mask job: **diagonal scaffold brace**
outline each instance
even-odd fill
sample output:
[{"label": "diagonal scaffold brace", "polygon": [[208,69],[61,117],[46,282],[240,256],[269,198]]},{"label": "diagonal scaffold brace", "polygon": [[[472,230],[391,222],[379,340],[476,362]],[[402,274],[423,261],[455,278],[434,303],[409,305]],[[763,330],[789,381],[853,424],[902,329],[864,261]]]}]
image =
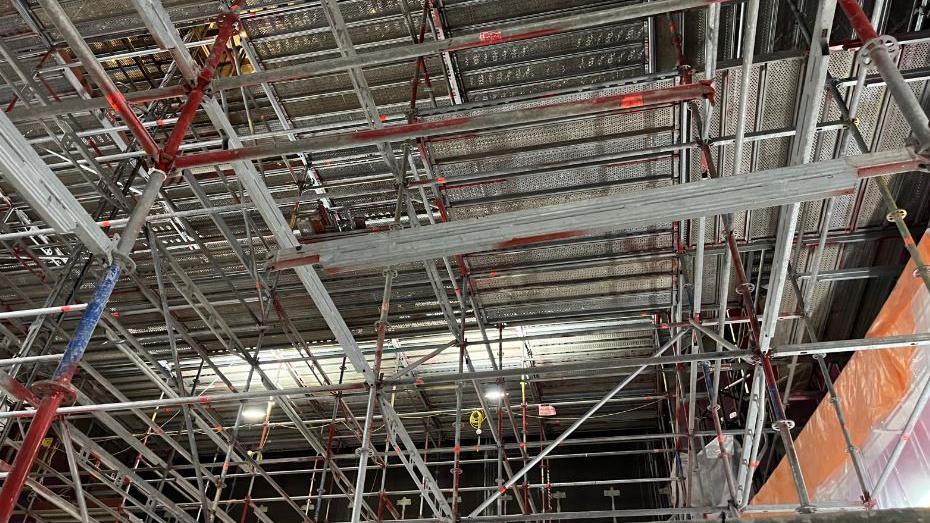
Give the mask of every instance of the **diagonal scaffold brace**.
[{"label": "diagonal scaffold brace", "polygon": [[[131,110],[118,111],[155,162],[156,167],[149,170],[147,183],[133,210],[113,252],[113,262],[107,266],[98,282],[74,333],[51,379],[36,383],[31,390],[39,400],[35,414],[0,492],[0,523],[8,523],[34,463],[42,442],[57,416],[57,410],[63,403],[72,401],[76,394],[71,382],[112,293],[123,271],[133,268],[130,253],[169,174],[176,169],[175,160],[179,149],[201,103],[208,94],[209,85],[239,22],[235,12],[226,12],[218,18],[219,30],[210,53],[195,82],[189,86],[188,96],[175,127],[163,147],[155,150],[150,146],[154,141]],[[92,53],[69,20],[54,0],[44,0],[51,12],[61,14],[52,20],[67,37],[71,47],[89,54],[84,64],[96,63]],[[97,82],[109,100],[121,100],[123,96],[111,83]],[[124,104],[110,103],[119,109]]]}]

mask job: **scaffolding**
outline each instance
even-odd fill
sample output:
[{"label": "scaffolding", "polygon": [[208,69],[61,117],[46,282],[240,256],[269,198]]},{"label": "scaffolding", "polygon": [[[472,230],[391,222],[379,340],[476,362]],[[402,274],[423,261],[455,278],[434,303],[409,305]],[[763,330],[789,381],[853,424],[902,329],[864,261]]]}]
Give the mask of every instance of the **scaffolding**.
[{"label": "scaffolding", "polygon": [[[12,521],[148,522],[689,520],[766,513],[886,509],[888,483],[930,396],[930,378],[916,378],[904,424],[878,477],[870,477],[856,420],[836,372],[853,353],[923,349],[930,333],[866,332],[899,274],[913,296],[930,290],[924,233],[930,215],[925,178],[930,144],[926,5],[916,1],[904,18],[897,1],[875,1],[868,15],[856,1],[707,0],[498,2],[494,0],[326,0],[288,3],[128,0],[98,5],[59,0],[12,0],[13,13],[0,13],[0,331],[1,523]],[[857,484],[851,499],[822,499],[820,479],[810,480],[800,431],[821,400],[828,405]],[[791,500],[752,502],[770,476],[790,485]]]}]

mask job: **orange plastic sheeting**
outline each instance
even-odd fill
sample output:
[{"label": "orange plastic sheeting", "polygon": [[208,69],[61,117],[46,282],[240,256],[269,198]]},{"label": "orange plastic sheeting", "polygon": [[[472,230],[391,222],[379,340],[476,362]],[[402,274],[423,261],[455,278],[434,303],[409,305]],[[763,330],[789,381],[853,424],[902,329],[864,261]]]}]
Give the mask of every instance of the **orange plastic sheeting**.
[{"label": "orange plastic sheeting", "polygon": [[[855,445],[861,447],[869,437],[871,432],[887,419],[907,394],[911,375],[910,366],[916,351],[912,348],[856,351],[834,384],[846,416],[848,429]],[[826,396],[796,439],[795,443],[806,485],[813,500],[819,487],[841,471],[849,458],[834,409]],[[920,278],[914,276],[914,262],[908,262],[894,289],[867,333],[866,337],[878,337],[912,334],[929,330],[923,312],[930,304],[930,297]],[[787,462],[784,458],[774,472],[752,500],[753,504],[797,504],[799,500]],[[925,260],[930,258],[930,235],[925,233],[919,244],[919,249]]]}]

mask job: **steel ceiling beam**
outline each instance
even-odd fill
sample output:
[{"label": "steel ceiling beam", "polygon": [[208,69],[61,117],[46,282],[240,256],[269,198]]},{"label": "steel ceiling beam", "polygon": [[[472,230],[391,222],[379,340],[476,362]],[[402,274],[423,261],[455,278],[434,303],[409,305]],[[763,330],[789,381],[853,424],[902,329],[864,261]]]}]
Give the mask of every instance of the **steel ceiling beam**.
[{"label": "steel ceiling beam", "polygon": [[796,166],[768,170],[748,175],[742,175],[550,206],[401,230],[319,242],[281,250],[271,258],[270,267],[280,269],[315,264],[330,272],[394,265],[455,254],[472,253],[595,234],[627,227],[647,226],[662,221],[703,216],[744,209],[757,209],[852,192],[860,178],[920,169],[924,161],[910,149],[902,149]]},{"label": "steel ceiling beam", "polygon": [[57,0],[40,0],[40,4],[45,10],[50,19],[72,50],[81,60],[85,70],[103,92],[105,101],[124,121],[147,154],[154,158],[159,154],[159,147],[151,136],[141,123],[138,117],[133,111],[122,92],[118,88],[105,70]]},{"label": "steel ceiling beam", "polygon": [[449,135],[488,129],[503,128],[534,124],[624,110],[635,110],[703,98],[713,98],[714,90],[707,81],[668,88],[605,96],[584,100],[545,105],[530,108],[492,113],[469,117],[461,117],[391,126],[382,128],[304,138],[293,142],[196,153],[180,156],[175,163],[178,168],[186,168],[262,158],[309,151],[315,152],[347,149],[370,145],[378,145],[387,141],[401,141],[433,136]]},{"label": "steel ceiling beam", "polygon": [[104,232],[55,174],[49,168],[5,114],[0,111],[0,175],[14,187],[20,197],[28,202],[31,207],[59,234],[75,234],[92,253],[109,261],[116,245]]},{"label": "steel ceiling beam", "polygon": [[[331,297],[316,273],[310,267],[298,267],[295,271],[356,371],[363,375],[365,382],[373,386],[377,379]],[[235,161],[233,167],[239,180],[246,189],[256,208],[272,232],[279,246],[296,247],[298,243],[284,217],[271,196],[263,178],[249,161]],[[228,138],[231,147],[242,147],[242,143],[225,113],[213,97],[202,100],[203,108],[213,125]],[[171,33],[177,32],[160,2],[149,1],[140,11],[150,29]],[[286,397],[278,397],[278,403],[299,427],[303,428],[296,411]],[[326,453],[320,443],[307,431],[301,432],[322,456]],[[409,440],[409,436],[399,421],[393,428],[403,440]],[[185,47],[173,47],[172,52],[177,55],[188,54]],[[425,467],[422,472],[436,484]],[[266,382],[266,387],[274,389],[273,383]],[[166,41],[174,38],[166,35],[161,38]],[[407,452],[417,452],[414,446]],[[350,486],[346,485],[348,495]],[[175,163],[178,168],[184,167]],[[187,60],[182,56],[181,61]]]},{"label": "steel ceiling beam", "polygon": [[[216,91],[235,89],[282,81],[296,80],[329,73],[341,72],[354,67],[364,68],[378,65],[409,61],[423,56],[506,43],[596,27],[649,17],[673,11],[692,9],[723,2],[725,0],[661,0],[654,2],[619,6],[614,8],[565,16],[557,19],[510,25],[480,32],[412,45],[390,48],[359,54],[355,58],[343,57],[326,60],[310,61],[297,65],[277,68],[258,73],[218,79],[213,85]],[[12,121],[25,121],[61,114],[108,108],[109,104],[103,98],[93,100],[67,101],[40,108],[12,111]],[[143,103],[162,99],[184,97],[187,90],[179,86],[138,92],[126,95],[128,103]],[[173,47],[178,50],[187,50],[183,47]]]},{"label": "steel ceiling beam", "polygon": [[[794,241],[801,199],[780,207],[775,246],[769,275],[768,288],[756,349],[761,357],[761,364],[757,366],[757,372],[761,371],[765,379],[765,391],[768,398],[774,425],[779,433],[790,468],[802,510],[807,510],[811,502],[790,431],[793,424],[787,417],[782,399],[779,394],[777,380],[768,353],[775,333],[787,279],[789,261]],[[820,165],[824,162],[810,164],[816,126],[824,93],[830,57],[829,42],[836,4],[836,0],[825,0],[818,4],[814,25],[813,38],[810,43],[796,114],[796,124],[798,131],[793,140],[790,153],[790,165],[802,167]],[[754,469],[751,464],[741,460],[739,474],[745,473],[745,482],[740,485],[743,490],[741,508],[748,501]],[[761,432],[757,430],[753,436],[753,447],[757,449]],[[761,395],[754,398],[750,408],[756,408],[756,404],[763,401]],[[763,420],[766,412],[760,407],[758,415]],[[834,196],[838,193],[828,193],[820,197]],[[853,190],[859,180],[854,180]]]}]

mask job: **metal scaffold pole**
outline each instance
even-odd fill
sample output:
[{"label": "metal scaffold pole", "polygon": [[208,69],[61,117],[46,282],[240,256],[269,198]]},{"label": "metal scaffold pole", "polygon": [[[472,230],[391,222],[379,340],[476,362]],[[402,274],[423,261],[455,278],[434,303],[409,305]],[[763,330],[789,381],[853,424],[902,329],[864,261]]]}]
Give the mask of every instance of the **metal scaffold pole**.
[{"label": "metal scaffold pole", "polygon": [[[479,515],[487,508],[496,502],[497,498],[510,489],[566,439],[573,433],[602,407],[635,379],[641,372],[645,370],[647,366],[640,366],[618,384],[599,401],[561,433],[535,456],[522,468],[513,474],[510,479],[469,514],[469,518]],[[676,343],[691,329],[683,328],[654,352],[653,357],[657,357],[663,354]]]},{"label": "metal scaffold pole", "polygon": [[[916,142],[916,150],[924,159],[924,165],[930,152],[930,121],[919,101],[905,80],[895,61],[899,48],[898,42],[893,36],[879,35],[857,0],[836,0],[855,31],[864,43],[858,54],[864,66],[874,66],[884,80],[887,89],[908,125]],[[922,279],[926,287],[930,291],[930,269],[924,260],[904,220],[906,213],[898,208],[887,182],[882,176],[877,181],[884,202],[888,210],[888,219],[895,224],[902,236],[906,248],[916,266],[916,274]]]},{"label": "metal scaffold pole", "polygon": [[[10,0],[11,16],[0,15],[0,435],[0,521],[192,523],[417,521],[421,523],[732,518],[768,512],[869,511],[907,482],[895,483],[930,398],[930,375],[900,385],[903,409],[865,412],[901,422],[878,472],[861,454],[864,412],[841,401],[848,390],[832,361],[908,357],[930,345],[930,333],[857,337],[895,280],[922,298],[930,273],[915,238],[929,216],[930,70],[920,60],[930,0],[914,0],[911,14],[891,0],[658,0],[639,2],[495,2],[491,0],[333,0],[282,2],[128,0],[124,7],[59,0]],[[856,494],[835,504],[818,498],[839,469]],[[820,431],[824,417],[833,432],[821,463],[811,464],[810,431]],[[898,255],[901,238],[914,264]]]},{"label": "metal scaffold pole", "polygon": [[122,272],[127,269],[134,270],[134,265],[130,256],[137,239],[167,177],[166,171],[174,169],[173,161],[207,88],[238,22],[236,15],[226,14],[220,21],[220,30],[207,61],[201,71],[199,80],[192,89],[177,125],[163,149],[157,146],[99,62],[57,0],[43,0],[43,6],[71,47],[81,58],[91,77],[106,94],[111,106],[126,122],[147,154],[157,161],[157,168],[149,169],[147,182],[133,209],[112,253],[113,261],[107,266],[98,282],[69,343],[50,380],[40,382],[33,385],[33,391],[40,400],[20,448],[0,492],[0,522],[5,523],[10,519],[18,498],[35,461],[42,442],[56,416],[61,403],[73,400],[76,394],[71,382]]},{"label": "metal scaffold pole", "polygon": [[20,492],[31,470],[42,442],[57,415],[56,411],[63,402],[73,400],[75,393],[71,380],[101,317],[105,312],[106,305],[127,262],[138,235],[166,177],[163,171],[153,168],[149,173],[149,180],[114,251],[115,261],[108,266],[96,286],[92,298],[82,316],[74,335],[50,380],[38,383],[32,389],[41,400],[10,471],[0,491],[0,522],[6,523],[10,519]]}]

